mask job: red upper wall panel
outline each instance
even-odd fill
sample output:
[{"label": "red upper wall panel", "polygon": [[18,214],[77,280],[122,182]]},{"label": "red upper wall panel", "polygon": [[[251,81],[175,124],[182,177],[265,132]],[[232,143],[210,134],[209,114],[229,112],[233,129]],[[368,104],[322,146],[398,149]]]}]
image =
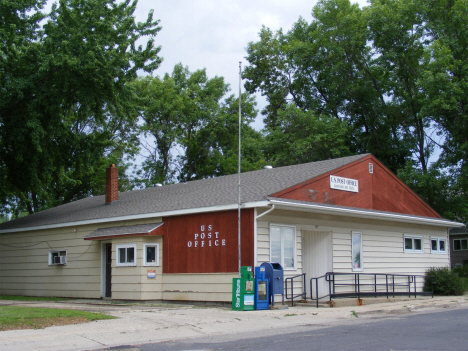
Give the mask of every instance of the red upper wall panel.
[{"label": "red upper wall panel", "polygon": [[[277,197],[305,201],[376,210],[393,212],[414,215],[440,218],[442,217],[421,199],[373,156],[369,156],[347,165],[272,195]],[[330,175],[358,180],[358,193],[333,189],[330,188]],[[373,164],[373,173],[369,173],[369,163]]]},{"label": "red upper wall panel", "polygon": [[[228,211],[197,214],[164,218],[164,225],[160,228],[164,230],[163,254],[163,273],[221,273],[238,271],[238,212],[234,211]],[[254,261],[254,228],[254,209],[242,210],[241,224],[242,266],[252,266]]]}]

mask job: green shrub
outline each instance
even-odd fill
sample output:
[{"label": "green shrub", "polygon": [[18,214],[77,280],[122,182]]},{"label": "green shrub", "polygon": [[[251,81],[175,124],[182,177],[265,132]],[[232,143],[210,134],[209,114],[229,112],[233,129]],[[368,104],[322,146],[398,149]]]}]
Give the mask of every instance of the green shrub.
[{"label": "green shrub", "polygon": [[463,277],[461,279],[462,281],[462,285],[463,291],[468,291],[468,279],[467,277]]},{"label": "green shrub", "polygon": [[457,276],[464,277],[468,277],[468,266],[463,266],[465,267],[454,267],[451,271],[457,274],[459,275]]},{"label": "green shrub", "polygon": [[457,274],[453,272],[447,267],[433,267],[426,271],[424,291],[431,291],[433,286],[435,296],[436,295],[462,295],[464,291],[462,279]]}]

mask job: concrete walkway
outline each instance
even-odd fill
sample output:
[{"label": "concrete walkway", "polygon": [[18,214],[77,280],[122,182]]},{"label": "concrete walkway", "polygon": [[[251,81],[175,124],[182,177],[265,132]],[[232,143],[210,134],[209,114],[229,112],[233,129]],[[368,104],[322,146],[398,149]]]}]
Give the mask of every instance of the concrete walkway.
[{"label": "concrete walkway", "polygon": [[319,328],[342,324],[351,324],[369,322],[376,318],[397,318],[402,314],[426,312],[433,312],[447,308],[468,308],[468,296],[458,296],[456,297],[424,297],[400,299],[390,302],[348,307],[322,308],[306,307],[291,307],[284,309],[261,311],[233,311],[228,308],[218,307],[204,307],[188,305],[178,305],[142,303],[117,305],[90,300],[75,300],[57,303],[51,302],[42,302],[0,301],[0,305],[10,305],[75,309],[107,313],[119,319],[97,321],[75,325],[53,327],[37,330],[0,331],[0,350],[49,350],[92,350],[121,345],[136,345],[146,343],[170,341],[202,336],[208,340],[215,336],[242,333],[252,337],[308,328]]}]

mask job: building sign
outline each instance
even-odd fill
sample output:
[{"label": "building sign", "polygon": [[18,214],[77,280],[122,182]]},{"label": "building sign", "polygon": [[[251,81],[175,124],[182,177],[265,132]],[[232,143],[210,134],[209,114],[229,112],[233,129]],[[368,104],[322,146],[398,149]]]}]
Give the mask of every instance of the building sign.
[{"label": "building sign", "polygon": [[333,189],[345,191],[353,192],[357,193],[359,191],[358,188],[358,180],[341,177],[330,175],[330,188]]},{"label": "building sign", "polygon": [[212,225],[200,225],[200,231],[192,235],[193,240],[189,240],[187,243],[187,248],[206,248],[215,247],[226,246],[226,239],[221,237],[219,231],[214,231]]}]

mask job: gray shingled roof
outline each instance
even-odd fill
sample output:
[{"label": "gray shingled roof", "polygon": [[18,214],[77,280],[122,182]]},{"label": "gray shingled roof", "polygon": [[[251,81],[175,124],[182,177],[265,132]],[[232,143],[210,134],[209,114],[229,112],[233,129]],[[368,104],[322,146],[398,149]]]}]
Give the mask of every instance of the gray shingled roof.
[{"label": "gray shingled roof", "polygon": [[[0,224],[0,230],[6,230],[101,219],[165,212],[169,211],[236,204],[238,200],[238,174],[231,175],[145,189],[119,193],[119,200],[109,204],[105,204],[105,196],[90,197],[11,221]],[[268,196],[358,160],[367,156],[368,154],[360,155],[297,165],[247,172],[241,174],[242,192],[241,203],[267,200]]]},{"label": "gray shingled roof", "polygon": [[450,234],[468,234],[468,228],[465,226],[463,226],[463,227],[451,229],[449,233]]},{"label": "gray shingled roof", "polygon": [[94,239],[113,236],[119,236],[133,234],[148,234],[159,227],[164,223],[159,221],[159,223],[155,223],[132,225],[115,227],[111,227],[101,228],[94,231],[84,237],[84,239]]}]

